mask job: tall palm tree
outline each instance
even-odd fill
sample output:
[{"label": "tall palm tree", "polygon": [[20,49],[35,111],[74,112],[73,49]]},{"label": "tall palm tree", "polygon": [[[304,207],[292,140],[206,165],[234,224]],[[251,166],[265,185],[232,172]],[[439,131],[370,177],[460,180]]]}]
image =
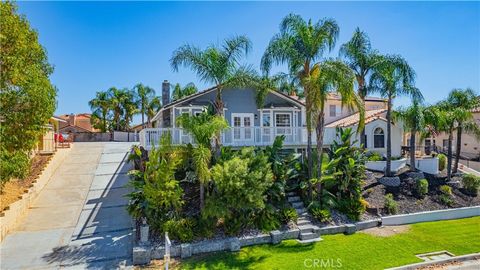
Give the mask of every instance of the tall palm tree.
[{"label": "tall palm tree", "polygon": [[[378,52],[372,49],[368,35],[357,27],[351,39],[340,47],[340,55],[346,62],[350,68],[354,71],[358,87],[357,92],[362,101],[362,107],[365,108],[365,98],[368,94],[367,77],[371,72],[378,60]],[[364,148],[366,143],[365,138],[365,130],[362,128],[360,139],[361,143]],[[364,121],[361,126],[364,126]]]},{"label": "tall palm tree", "polygon": [[[360,99],[356,94],[354,90],[354,85],[355,75],[349,67],[341,61],[333,60],[328,60],[315,64],[312,68],[310,77],[305,82],[308,88],[307,97],[312,101],[312,114],[315,118],[316,126],[316,133],[317,143],[316,147],[317,153],[317,178],[321,180],[322,174],[323,144],[325,117],[324,112],[329,93],[336,92],[341,95],[342,106],[346,106],[353,109],[358,109],[360,113],[360,119],[364,120],[364,110]],[[321,185],[321,181],[318,181],[318,194],[322,194]],[[363,129],[360,123],[357,130]]]},{"label": "tall palm tree", "polygon": [[188,67],[193,70],[202,81],[212,84],[217,87],[216,98],[214,104],[217,116],[223,116],[223,112],[224,106],[222,98],[222,93],[225,88],[241,86],[241,78],[246,69],[242,68],[239,63],[242,57],[246,56],[249,52],[251,48],[251,41],[245,36],[236,36],[225,40],[221,46],[216,46],[212,45],[203,50],[188,44],[180,47],[174,52],[170,62],[174,71],[178,71],[180,66]]},{"label": "tall palm tree", "polygon": [[312,105],[312,101],[308,93],[309,91],[307,83],[312,68],[316,61],[322,58],[323,54],[327,51],[331,51],[334,47],[339,34],[339,27],[334,19],[326,19],[320,20],[313,24],[311,20],[307,22],[301,16],[293,14],[288,14],[282,21],[280,25],[280,32],[273,37],[265,51],[261,61],[261,68],[263,72],[268,74],[273,64],[288,64],[289,73],[298,77],[303,88],[306,99],[307,144],[308,166],[309,177],[312,177],[313,161],[311,149],[312,145],[311,133],[313,128],[312,113],[313,109]]},{"label": "tall palm tree", "polygon": [[153,97],[147,105],[146,108],[147,123],[147,127],[151,127],[151,121],[157,112],[161,107],[161,101],[160,97],[156,96],[154,97]]},{"label": "tall palm tree", "polygon": [[174,88],[172,95],[173,102],[174,101],[182,98],[193,94],[197,92],[198,90],[194,83],[191,82],[182,88],[180,84],[177,83]]},{"label": "tall palm tree", "polygon": [[108,117],[110,110],[110,101],[108,93],[104,91],[96,92],[96,97],[89,101],[89,105],[92,111],[92,120],[95,127],[100,129],[102,132],[106,132],[109,127],[108,121]]},{"label": "tall palm tree", "polygon": [[204,204],[205,185],[209,182],[210,172],[209,170],[211,161],[211,142],[220,132],[228,127],[228,125],[223,117],[219,116],[214,116],[206,111],[196,116],[191,116],[187,114],[183,114],[177,118],[177,124],[191,134],[196,145],[192,151],[192,156],[195,169],[200,186],[200,209],[203,210]]},{"label": "tall palm tree", "polygon": [[122,107],[124,112],[123,125],[123,130],[126,131],[130,130],[130,124],[133,119],[133,116],[138,113],[139,113],[139,98],[137,98],[136,94],[137,93],[133,91],[125,88],[123,90],[125,97],[122,103]]},{"label": "tall palm tree", "polygon": [[147,113],[147,107],[148,105],[155,96],[155,90],[152,88],[144,85],[140,83],[134,86],[134,89],[136,93],[139,100],[138,99],[139,107],[139,113],[141,114],[142,118],[142,127],[145,128],[145,116]]},{"label": "tall palm tree", "polygon": [[122,125],[121,121],[124,114],[123,105],[124,101],[127,97],[127,96],[123,90],[115,88],[116,87],[112,87],[107,90],[109,97],[110,103],[110,107],[112,111],[113,116],[112,119],[112,124],[113,130],[121,130]]},{"label": "tall palm tree", "polygon": [[415,164],[416,136],[417,133],[423,131],[425,126],[424,112],[425,108],[422,106],[418,100],[414,100],[412,106],[405,108],[401,108],[398,110],[393,112],[392,117],[395,120],[399,120],[403,122],[404,130],[410,132],[410,166],[413,171],[416,171]]},{"label": "tall palm tree", "polygon": [[447,166],[447,181],[451,181],[452,167],[452,147],[453,135],[456,127],[457,119],[464,119],[465,111],[460,108],[454,108],[446,101],[441,101],[434,105],[428,107],[425,111],[425,120],[427,124],[431,130],[430,132],[436,134],[442,133],[448,134]]},{"label": "tall palm tree", "polygon": [[376,65],[370,77],[370,86],[372,91],[379,92],[381,96],[388,99],[387,108],[387,149],[386,172],[386,176],[391,176],[391,131],[392,109],[393,100],[398,96],[405,95],[410,95],[413,99],[422,100],[423,98],[421,92],[413,86],[415,78],[415,72],[408,64],[406,60],[400,56],[396,55],[388,55],[384,56],[380,56],[379,61]]},{"label": "tall palm tree", "polygon": [[468,88],[464,90],[462,89],[454,89],[448,94],[447,100],[451,107],[464,110],[462,114],[463,118],[457,119],[457,127],[456,129],[457,133],[455,160],[453,169],[453,173],[456,173],[458,171],[458,167],[459,159],[461,154],[461,150],[462,142],[461,144],[462,135],[464,132],[476,135],[480,134],[480,127],[475,123],[473,114],[472,110],[480,106],[480,99],[477,95],[472,89]]}]

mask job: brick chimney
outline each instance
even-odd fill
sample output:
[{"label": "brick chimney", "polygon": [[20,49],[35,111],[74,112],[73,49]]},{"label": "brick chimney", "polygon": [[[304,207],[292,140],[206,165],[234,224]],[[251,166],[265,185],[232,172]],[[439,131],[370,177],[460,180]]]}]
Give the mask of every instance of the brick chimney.
[{"label": "brick chimney", "polygon": [[69,125],[74,126],[75,124],[75,114],[71,113],[68,118],[68,120],[67,120]]},{"label": "brick chimney", "polygon": [[162,106],[164,106],[170,103],[170,82],[169,84],[168,80],[164,80],[162,84]]}]

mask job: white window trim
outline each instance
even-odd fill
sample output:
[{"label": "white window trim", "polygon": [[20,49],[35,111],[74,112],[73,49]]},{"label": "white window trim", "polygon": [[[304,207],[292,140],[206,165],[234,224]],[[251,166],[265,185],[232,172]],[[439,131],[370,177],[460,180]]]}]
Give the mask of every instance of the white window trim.
[{"label": "white window trim", "polygon": [[292,127],[293,125],[293,118],[292,116],[293,112],[276,112],[274,115],[274,126],[277,127],[277,115],[288,115],[289,117],[289,126],[285,126],[288,127]]},{"label": "white window trim", "polygon": [[[386,149],[386,133],[384,128],[380,126],[375,126],[372,130],[372,148],[375,149]],[[382,129],[384,138],[384,147],[375,147],[375,130],[378,128]]]}]

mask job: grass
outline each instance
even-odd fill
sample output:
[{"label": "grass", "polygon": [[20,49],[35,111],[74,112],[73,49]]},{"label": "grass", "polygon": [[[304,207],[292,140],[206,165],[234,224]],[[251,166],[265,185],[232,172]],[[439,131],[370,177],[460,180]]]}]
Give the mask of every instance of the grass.
[{"label": "grass", "polygon": [[[386,237],[381,237],[363,233],[357,233],[353,235],[329,235],[323,236],[323,241],[307,245],[301,245],[294,240],[284,241],[277,245],[262,245],[243,248],[237,253],[223,252],[196,257],[181,261],[179,268],[183,269],[312,269],[311,263],[313,259],[334,260],[341,259],[342,269],[381,269],[414,263],[422,261],[414,255],[434,251],[447,250],[455,255],[459,255],[480,252],[480,217],[464,219],[413,224],[408,232]],[[306,259],[310,259],[307,263],[308,268],[303,264]],[[333,268],[339,268],[336,263]],[[318,266],[323,269],[330,268]]]}]

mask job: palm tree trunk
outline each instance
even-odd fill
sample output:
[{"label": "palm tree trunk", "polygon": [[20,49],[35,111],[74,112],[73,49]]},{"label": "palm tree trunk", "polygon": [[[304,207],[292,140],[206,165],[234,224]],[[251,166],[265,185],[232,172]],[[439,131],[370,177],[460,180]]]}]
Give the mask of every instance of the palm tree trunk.
[{"label": "palm tree trunk", "polygon": [[453,130],[450,130],[448,139],[448,143],[447,162],[447,181],[449,181],[451,180],[452,166],[452,148],[453,134]]},{"label": "palm tree trunk", "polygon": [[410,136],[410,166],[412,171],[416,171],[415,158],[415,151],[416,145],[415,141],[416,137],[416,131],[414,130],[412,130]]},{"label": "palm tree trunk", "polygon": [[388,99],[387,110],[387,116],[386,114],[387,122],[387,151],[386,170],[386,176],[391,176],[391,111],[392,99],[390,95]]},{"label": "palm tree trunk", "polygon": [[200,182],[200,210],[203,211],[204,207],[204,187],[203,183]]},{"label": "palm tree trunk", "polygon": [[[312,140],[311,119],[311,115],[309,111],[307,111],[306,119],[307,125],[307,158],[308,162],[307,166],[308,180],[312,179],[313,175],[313,165],[312,144]],[[309,185],[308,194],[309,199],[313,201],[313,187],[310,181],[308,181]],[[305,101],[309,103],[309,100]]]},{"label": "palm tree trunk", "polygon": [[317,188],[317,192],[320,200],[320,204],[322,204],[321,198],[322,194],[322,186],[321,181],[322,173],[323,151],[324,118],[324,112],[322,107],[320,114],[319,112],[319,114],[316,128],[317,142],[316,148],[317,150],[317,177],[318,181]]},{"label": "palm tree trunk", "polygon": [[[362,126],[364,127],[361,132],[361,136],[360,140],[361,146],[364,150],[366,147],[366,137],[365,126],[365,122],[363,118],[362,121],[364,123],[359,123],[358,126]],[[361,106],[363,106],[364,111],[365,109],[365,96],[362,94],[364,90],[363,89],[364,86],[359,86],[359,93],[361,98],[361,102],[362,102]],[[361,125],[362,124],[364,125]]]},{"label": "palm tree trunk", "polygon": [[[218,87],[217,85],[217,90],[215,104],[216,115],[223,118],[224,117],[223,112],[224,107],[222,97],[222,90],[219,85]],[[220,132],[216,134],[215,141],[215,148],[214,152],[216,158],[220,157],[221,151],[221,134]],[[234,123],[230,123],[231,125]]]},{"label": "palm tree trunk", "polygon": [[457,136],[456,149],[455,160],[454,164],[453,173],[457,173],[458,169],[459,160],[461,152],[461,139],[463,131],[462,125],[460,124],[457,129]]}]

